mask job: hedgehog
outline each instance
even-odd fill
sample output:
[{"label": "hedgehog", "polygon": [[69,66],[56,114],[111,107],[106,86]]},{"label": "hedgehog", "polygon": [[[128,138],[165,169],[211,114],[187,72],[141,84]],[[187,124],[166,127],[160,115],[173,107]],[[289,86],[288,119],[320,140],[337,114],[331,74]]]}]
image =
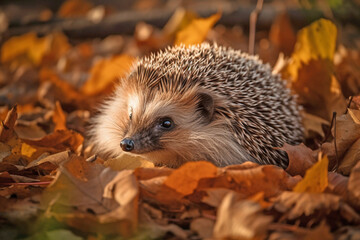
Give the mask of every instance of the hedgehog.
[{"label": "hedgehog", "polygon": [[279,149],[286,143],[294,145],[302,142],[303,134],[300,112],[301,108],[297,103],[296,97],[286,85],[285,81],[277,74],[273,74],[270,66],[261,62],[259,58],[231,48],[204,43],[199,45],[187,46],[181,45],[168,48],[141,59],[135,64],[127,77],[120,80],[113,93],[101,106],[98,113],[92,120],[91,138],[97,154],[104,157],[116,157],[125,154],[138,155],[160,166],[177,167],[188,161],[207,160],[220,167],[249,161],[261,164],[271,164],[286,168],[288,164],[287,154]]}]

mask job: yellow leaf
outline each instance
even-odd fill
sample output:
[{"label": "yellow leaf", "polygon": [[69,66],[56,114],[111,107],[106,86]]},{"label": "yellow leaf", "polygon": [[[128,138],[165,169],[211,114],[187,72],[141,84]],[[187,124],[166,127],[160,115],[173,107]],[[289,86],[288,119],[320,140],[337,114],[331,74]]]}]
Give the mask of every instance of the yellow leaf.
[{"label": "yellow leaf", "polygon": [[29,33],[21,36],[13,37],[8,40],[2,45],[1,52],[1,62],[4,63],[10,61],[16,57],[20,55],[25,54],[27,51],[32,45],[36,40],[36,36],[35,33]]},{"label": "yellow leaf", "polygon": [[32,156],[37,150],[38,149],[34,148],[31,146],[25,143],[22,143],[21,148],[21,155],[27,156],[27,157],[31,158]]},{"label": "yellow leaf", "polygon": [[154,164],[142,158],[137,156],[133,156],[126,154],[125,154],[118,158],[109,159],[104,162],[104,165],[113,169],[114,170],[120,171],[126,169],[135,169],[139,167],[147,168],[151,168],[154,167]]},{"label": "yellow leaf", "polygon": [[217,13],[207,18],[201,18],[195,19],[186,27],[182,30],[180,31],[176,34],[175,45],[185,44],[186,45],[190,45],[202,43],[205,39],[209,31],[213,26],[220,18],[221,17],[221,13]]},{"label": "yellow leaf", "polygon": [[295,81],[297,78],[297,72],[302,64],[307,64],[311,61],[309,60],[327,59],[332,62],[334,55],[336,45],[336,41],[337,31],[336,26],[330,21],[325,19],[321,19],[314,22],[308,26],[300,30],[297,35],[297,39],[292,56],[293,63],[290,65],[288,70]]},{"label": "yellow leaf", "polygon": [[340,85],[334,75],[334,70],[333,61],[336,44],[336,40],[337,30],[335,25],[329,20],[321,19],[298,31],[297,40],[295,46],[294,51],[288,64],[282,71],[283,77],[290,77],[292,81],[291,87],[299,95],[300,101],[306,108],[307,112],[329,121],[332,117],[333,112],[341,113],[345,111],[346,107],[346,102],[341,90]]},{"label": "yellow leaf", "polygon": [[10,39],[4,43],[1,49],[1,62],[5,63],[13,60],[20,56],[25,56],[32,62],[36,65],[40,64],[46,52],[50,49],[51,41],[49,37],[38,38],[35,33],[29,33],[18,37],[14,37]]},{"label": "yellow leaf", "polygon": [[107,89],[113,84],[114,84],[115,80],[126,76],[129,72],[131,67],[135,60],[135,58],[131,56],[127,55],[119,55],[113,57],[109,59],[105,59],[101,60],[95,64],[92,68],[90,72],[90,77],[82,87],[82,92],[88,95],[96,95],[102,92]]},{"label": "yellow leaf", "polygon": [[328,162],[329,164],[328,158],[325,154],[322,158],[309,169],[307,170],[304,178],[294,187],[293,191],[296,192],[307,192],[320,193],[324,191],[328,185]]},{"label": "yellow leaf", "polygon": [[197,17],[196,13],[183,9],[185,8],[179,7],[181,8],[177,8],[175,12],[172,16],[168,21],[162,30],[162,32],[165,36],[174,37],[175,37],[175,34],[186,27]]}]

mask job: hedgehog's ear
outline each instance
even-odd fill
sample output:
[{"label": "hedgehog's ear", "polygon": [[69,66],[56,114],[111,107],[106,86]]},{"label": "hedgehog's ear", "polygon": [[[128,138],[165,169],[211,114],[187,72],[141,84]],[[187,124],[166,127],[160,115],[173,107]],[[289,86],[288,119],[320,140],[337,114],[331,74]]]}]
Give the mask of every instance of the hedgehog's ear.
[{"label": "hedgehog's ear", "polygon": [[214,111],[214,101],[213,97],[209,94],[207,93],[201,92],[197,94],[199,100],[198,105],[198,109],[205,120],[206,122],[210,122],[212,118]]}]

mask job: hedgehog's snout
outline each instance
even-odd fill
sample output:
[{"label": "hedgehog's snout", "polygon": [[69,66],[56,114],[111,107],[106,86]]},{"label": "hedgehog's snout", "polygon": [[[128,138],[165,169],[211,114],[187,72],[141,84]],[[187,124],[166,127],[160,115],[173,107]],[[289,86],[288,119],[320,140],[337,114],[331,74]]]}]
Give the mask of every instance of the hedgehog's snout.
[{"label": "hedgehog's snout", "polygon": [[132,151],[134,148],[134,141],[130,138],[126,138],[124,139],[120,142],[120,146],[124,152],[125,151],[129,152]]}]

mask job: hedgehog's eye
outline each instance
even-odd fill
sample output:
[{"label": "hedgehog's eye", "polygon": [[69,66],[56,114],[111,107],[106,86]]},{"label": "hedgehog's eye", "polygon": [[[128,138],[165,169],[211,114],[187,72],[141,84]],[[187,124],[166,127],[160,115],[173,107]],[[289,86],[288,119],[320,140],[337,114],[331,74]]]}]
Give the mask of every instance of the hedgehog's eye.
[{"label": "hedgehog's eye", "polygon": [[171,118],[164,118],[160,120],[160,126],[165,129],[171,129],[174,125],[174,124]]}]

